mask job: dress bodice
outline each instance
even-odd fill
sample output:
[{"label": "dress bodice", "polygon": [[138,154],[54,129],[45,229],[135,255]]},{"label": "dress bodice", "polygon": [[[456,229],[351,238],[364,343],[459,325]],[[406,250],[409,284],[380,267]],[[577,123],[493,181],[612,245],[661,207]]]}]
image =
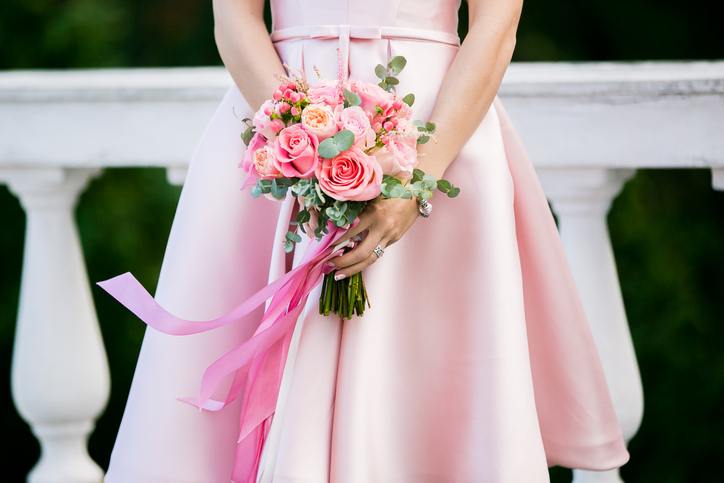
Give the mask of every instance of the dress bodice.
[{"label": "dress bodice", "polygon": [[444,32],[457,35],[459,0],[286,0],[271,0],[271,8],[274,25],[273,30],[279,30],[303,26],[334,25],[401,27]]}]

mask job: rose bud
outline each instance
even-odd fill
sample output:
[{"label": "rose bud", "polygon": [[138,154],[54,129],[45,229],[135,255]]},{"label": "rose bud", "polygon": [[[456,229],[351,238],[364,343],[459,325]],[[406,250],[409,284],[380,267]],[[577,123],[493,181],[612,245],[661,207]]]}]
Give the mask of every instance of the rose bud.
[{"label": "rose bud", "polygon": [[280,112],[284,113],[290,110],[290,105],[287,103],[282,103],[280,107]]},{"label": "rose bud", "polygon": [[282,94],[281,90],[275,90],[273,93],[273,99],[277,101],[278,101],[282,98]]},{"label": "rose bud", "polygon": [[383,126],[385,130],[390,131],[394,128],[394,124],[392,122],[388,121],[386,122],[385,122]]},{"label": "rose bud", "polygon": [[298,107],[295,106],[291,108],[291,112],[292,116],[298,116],[300,112],[298,108]]},{"label": "rose bud", "polygon": [[285,126],[284,122],[283,122],[279,119],[274,119],[271,124],[270,126],[272,130],[276,133],[280,132]]}]

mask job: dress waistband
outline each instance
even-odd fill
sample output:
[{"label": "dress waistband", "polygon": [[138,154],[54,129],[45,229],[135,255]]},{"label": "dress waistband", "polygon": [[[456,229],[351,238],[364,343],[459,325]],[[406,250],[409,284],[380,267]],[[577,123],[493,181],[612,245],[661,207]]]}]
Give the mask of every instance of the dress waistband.
[{"label": "dress waistband", "polygon": [[329,39],[340,38],[340,40],[347,39],[409,39],[443,43],[458,46],[460,45],[459,37],[455,34],[439,31],[403,27],[373,26],[327,25],[316,25],[312,26],[302,26],[276,30],[271,35],[272,42],[297,39]]}]

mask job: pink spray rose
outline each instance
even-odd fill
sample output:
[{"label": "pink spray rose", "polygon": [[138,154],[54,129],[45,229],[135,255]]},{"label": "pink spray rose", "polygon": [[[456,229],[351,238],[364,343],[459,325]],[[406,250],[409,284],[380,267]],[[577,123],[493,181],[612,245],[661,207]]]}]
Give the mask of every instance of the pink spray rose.
[{"label": "pink spray rose", "polygon": [[301,116],[301,122],[307,132],[313,133],[320,142],[332,136],[338,132],[337,119],[338,117],[331,107],[323,104],[310,104],[303,109]]},{"label": "pink spray rose", "polygon": [[316,175],[323,191],[333,198],[342,201],[364,201],[373,199],[380,194],[380,186],[382,179],[382,171],[375,158],[366,154],[355,146],[331,159],[323,159],[316,168]]},{"label": "pink spray rose", "polygon": [[401,137],[390,135],[386,145],[372,153],[381,167],[383,174],[391,175],[404,180],[408,180],[412,178],[413,171],[418,163],[417,150],[411,146]]},{"label": "pink spray rose", "polygon": [[276,133],[271,126],[273,122],[270,118],[271,113],[274,111],[274,102],[268,99],[254,115],[252,122],[256,132],[261,134],[268,139],[272,139]]},{"label": "pink spray rose", "polygon": [[318,164],[318,139],[314,134],[306,131],[301,124],[295,124],[282,130],[279,134],[273,146],[273,153],[276,157],[278,170],[282,173],[284,177],[296,177],[308,179],[312,177]]},{"label": "pink spray rose", "polygon": [[399,135],[398,137],[402,138],[405,142],[405,143],[416,149],[418,134],[417,128],[408,120],[404,118],[398,118],[398,123],[396,127],[396,131],[398,131]]},{"label": "pink spray rose", "polygon": [[369,149],[375,145],[376,137],[375,133],[371,128],[369,119],[363,109],[358,106],[353,106],[342,111],[339,117],[339,130],[349,130],[354,134],[355,138],[354,146],[363,150]]}]

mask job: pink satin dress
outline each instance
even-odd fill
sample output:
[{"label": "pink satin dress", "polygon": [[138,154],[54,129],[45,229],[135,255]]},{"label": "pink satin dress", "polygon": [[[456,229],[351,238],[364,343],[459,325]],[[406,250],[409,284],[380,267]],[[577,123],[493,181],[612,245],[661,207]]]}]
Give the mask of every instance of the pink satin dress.
[{"label": "pink satin dress", "polygon": [[[547,465],[599,470],[621,466],[628,458],[593,339],[547,202],[527,154],[498,99],[445,174],[462,192],[456,199],[434,196],[432,217],[421,219],[364,274],[372,306],[363,317],[347,321],[317,315],[318,292],[313,292],[296,328],[271,429],[253,481],[283,483],[532,483],[548,481]],[[237,167],[245,148],[239,137],[242,126],[233,116],[251,117],[252,112],[236,87],[229,89],[194,153],[173,225],[155,299],[176,316],[199,320],[217,317],[229,311],[286,270],[282,239],[291,205],[252,197],[248,191],[240,191],[244,173]],[[242,322],[197,335],[178,337],[147,329],[129,398],[105,483],[229,483],[236,455],[239,423],[238,401],[218,412],[201,411],[176,399],[197,394],[205,367],[252,335],[263,313],[259,308]],[[375,81],[374,66],[400,54],[409,62],[399,77],[398,93],[415,93],[414,118],[427,120],[447,70],[459,49],[457,31],[459,0],[272,0],[275,46],[281,59],[293,68],[303,67],[314,81],[314,65],[326,78],[336,78],[338,47],[347,61],[349,78]]]}]

